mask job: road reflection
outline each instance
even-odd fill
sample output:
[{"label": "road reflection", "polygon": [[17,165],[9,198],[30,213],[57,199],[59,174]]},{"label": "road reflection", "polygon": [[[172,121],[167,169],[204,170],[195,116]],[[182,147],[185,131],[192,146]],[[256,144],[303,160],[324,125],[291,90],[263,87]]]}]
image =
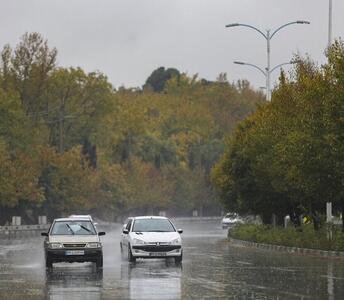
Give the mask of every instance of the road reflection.
[{"label": "road reflection", "polygon": [[92,263],[56,263],[51,272],[45,272],[44,253],[40,238],[14,241],[0,240],[0,300],[53,299],[73,300],[78,299],[126,300],[141,299],[281,299],[344,299],[344,267],[343,260],[306,256],[302,256],[237,246],[226,240],[226,234],[217,223],[192,223],[190,224],[177,224],[179,228],[184,228],[183,239],[184,256],[182,265],[176,266],[173,260],[155,259],[138,260],[134,263],[129,263],[125,257],[121,257],[119,244],[120,238],[120,226],[106,235],[103,240],[104,250],[104,272],[98,272]]},{"label": "road reflection", "polygon": [[103,270],[97,270],[93,264],[78,264],[79,266],[75,268],[75,264],[56,264],[52,270],[46,270],[46,293],[45,298],[50,300],[75,299],[102,299],[103,275]]},{"label": "road reflection", "polygon": [[121,265],[121,280],[128,282],[128,299],[181,299],[181,287],[182,265],[176,265],[174,260],[139,260],[135,263],[129,263],[123,262]]}]

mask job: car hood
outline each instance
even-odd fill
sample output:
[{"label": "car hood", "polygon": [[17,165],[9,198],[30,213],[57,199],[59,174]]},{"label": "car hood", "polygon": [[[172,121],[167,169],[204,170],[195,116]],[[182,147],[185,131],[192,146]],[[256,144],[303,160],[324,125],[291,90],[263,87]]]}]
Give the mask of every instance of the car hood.
[{"label": "car hood", "polygon": [[145,242],[151,243],[162,242],[170,242],[175,239],[178,238],[180,238],[180,236],[178,232],[147,232],[137,233],[131,232],[133,233],[130,233],[131,238],[134,238],[142,240]]},{"label": "car hood", "polygon": [[223,218],[222,222],[236,222],[239,220],[236,218]]},{"label": "car hood", "polygon": [[49,242],[66,243],[82,243],[95,242],[99,242],[99,237],[96,235],[88,235],[90,236],[84,235],[56,235],[52,236],[49,236]]}]

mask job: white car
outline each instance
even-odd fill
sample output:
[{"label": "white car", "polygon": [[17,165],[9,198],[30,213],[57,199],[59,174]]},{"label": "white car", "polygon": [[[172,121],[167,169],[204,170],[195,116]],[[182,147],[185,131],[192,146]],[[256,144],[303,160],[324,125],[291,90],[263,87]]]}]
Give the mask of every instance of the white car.
[{"label": "white car", "polygon": [[244,223],[242,219],[237,213],[227,213],[222,220],[222,228],[226,228],[236,224],[240,224]]},{"label": "white car", "polygon": [[134,217],[127,220],[125,227],[123,227],[120,245],[122,253],[127,254],[127,257],[130,262],[135,262],[137,258],[174,258],[176,263],[181,263],[183,254],[182,247],[182,240],[180,234],[184,231],[180,229],[177,230],[172,222],[167,217],[149,216],[142,216],[140,217]]}]

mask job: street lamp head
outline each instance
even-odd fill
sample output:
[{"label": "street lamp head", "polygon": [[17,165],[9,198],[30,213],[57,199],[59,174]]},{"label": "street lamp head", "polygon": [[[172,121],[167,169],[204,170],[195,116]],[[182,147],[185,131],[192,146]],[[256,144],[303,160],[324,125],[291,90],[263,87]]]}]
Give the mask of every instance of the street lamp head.
[{"label": "street lamp head", "polygon": [[235,61],[232,63],[240,65],[245,65],[245,63],[240,61]]},{"label": "street lamp head", "polygon": [[235,27],[241,25],[238,23],[231,23],[233,24],[228,24],[225,26],[226,28],[231,27]]},{"label": "street lamp head", "polygon": [[308,21],[303,20],[299,20],[295,22],[298,24],[310,24],[310,22]]}]

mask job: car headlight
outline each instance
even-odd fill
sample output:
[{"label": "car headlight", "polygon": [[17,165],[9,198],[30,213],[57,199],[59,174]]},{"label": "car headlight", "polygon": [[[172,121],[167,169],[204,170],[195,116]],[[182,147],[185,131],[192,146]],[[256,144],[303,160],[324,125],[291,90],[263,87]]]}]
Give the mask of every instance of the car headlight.
[{"label": "car headlight", "polygon": [[49,246],[49,248],[54,249],[56,249],[63,248],[63,244],[61,243],[50,243]]},{"label": "car headlight", "polygon": [[173,240],[170,242],[170,244],[174,245],[178,244],[176,245],[181,244],[181,239],[179,238],[177,238]]},{"label": "car headlight", "polygon": [[140,245],[144,244],[144,241],[139,239],[134,238],[133,240],[133,244]]},{"label": "car headlight", "polygon": [[101,247],[101,243],[97,242],[91,242],[86,244],[86,248],[99,248]]}]

